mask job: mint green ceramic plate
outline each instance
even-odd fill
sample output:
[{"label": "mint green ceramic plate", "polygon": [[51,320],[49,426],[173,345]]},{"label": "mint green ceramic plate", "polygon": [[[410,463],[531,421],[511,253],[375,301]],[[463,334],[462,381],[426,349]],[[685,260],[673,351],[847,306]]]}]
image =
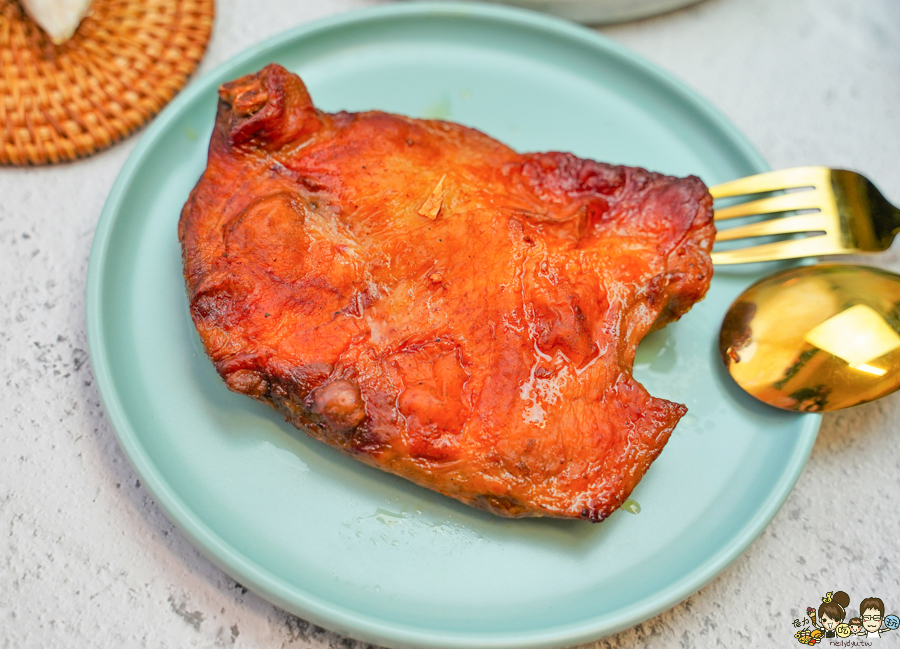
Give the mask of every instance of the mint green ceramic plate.
[{"label": "mint green ceramic plate", "polygon": [[764,163],[739,133],[695,94],[639,57],[587,30],[544,16],[494,6],[402,3],[341,16],[298,28],[255,47],[191,85],[152,124],[121,172],[100,218],[89,265],[87,321],[93,367],[108,416],[135,470],[165,512],[202,551],[235,579],[293,613],[345,634],[393,647],[544,647],[572,645],[618,631],[665,610],[696,591],[733,561],[766,526],[790,491],[809,454],[820,419],[777,412],[738,392],[718,365],[713,342],[726,305],[757,276],[749,271],[717,274],[708,297],[681,321],[648,339],[639,352],[637,374],[653,394],[686,403],[691,410],[634,493],[642,512],[619,511],[602,524],[546,520],[506,520],[475,510],[344,457],[297,432],[266,407],[227,391],[207,360],[192,327],[185,300],[176,227],[180,209],[204,167],[218,84],[276,61],[303,75],[317,104],[328,110],[380,109],[419,116],[446,118],[477,127],[521,150],[569,150],[581,155],[683,175],[694,172],[711,184],[765,169]]}]

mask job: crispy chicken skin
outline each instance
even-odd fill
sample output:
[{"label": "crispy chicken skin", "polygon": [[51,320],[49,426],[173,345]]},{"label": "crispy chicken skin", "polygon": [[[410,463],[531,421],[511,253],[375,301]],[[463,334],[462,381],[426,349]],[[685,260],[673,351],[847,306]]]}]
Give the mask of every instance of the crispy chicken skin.
[{"label": "crispy chicken skin", "polygon": [[275,64],[223,86],[206,169],[182,211],[179,230],[191,315],[211,360],[229,388],[272,405],[298,428],[364,462],[474,506],[505,516],[548,516],[602,521],[625,500],[661,450],[686,407],[651,396],[631,375],[636,346],[648,332],[677,319],[704,296],[713,273],[709,253],[714,237],[711,197],[700,179],[667,177],[638,168],[607,165],[565,153],[520,154],[475,130],[444,121],[415,119],[379,112],[326,114],[315,108],[301,79]]}]

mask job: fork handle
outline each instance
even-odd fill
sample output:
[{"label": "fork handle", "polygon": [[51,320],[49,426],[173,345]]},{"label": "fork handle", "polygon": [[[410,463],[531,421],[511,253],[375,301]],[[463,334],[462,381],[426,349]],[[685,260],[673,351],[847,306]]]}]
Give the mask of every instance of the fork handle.
[{"label": "fork handle", "polygon": [[880,250],[887,250],[895,237],[900,231],[900,210],[886,200],[874,186],[870,184],[868,197],[874,233],[880,245]]},{"label": "fork handle", "polygon": [[832,184],[842,222],[843,235],[848,229],[853,239],[846,241],[848,248],[871,252],[887,250],[895,237],[900,231],[900,211],[885,198],[873,183],[863,176],[851,171],[834,169],[832,173]]}]

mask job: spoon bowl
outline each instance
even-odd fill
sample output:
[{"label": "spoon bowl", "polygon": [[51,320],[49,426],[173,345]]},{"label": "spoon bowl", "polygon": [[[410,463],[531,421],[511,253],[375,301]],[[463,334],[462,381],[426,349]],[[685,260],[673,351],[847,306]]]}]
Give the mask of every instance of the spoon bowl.
[{"label": "spoon bowl", "polygon": [[900,275],[869,267],[841,264],[820,264],[785,270],[757,282],[736,299],[727,312],[720,331],[719,350],[728,371],[741,388],[761,401],[782,409],[807,412],[836,410],[853,406],[886,396],[900,388]]}]

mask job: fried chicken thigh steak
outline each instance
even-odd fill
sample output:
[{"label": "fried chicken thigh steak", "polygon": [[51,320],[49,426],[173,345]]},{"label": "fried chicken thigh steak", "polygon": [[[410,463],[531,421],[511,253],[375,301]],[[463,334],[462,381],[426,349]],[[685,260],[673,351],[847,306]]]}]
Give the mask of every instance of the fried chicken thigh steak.
[{"label": "fried chicken thigh steak", "polygon": [[698,178],[675,179],[638,168],[607,165],[565,153],[520,154],[478,131],[451,123],[376,112],[327,114],[315,108],[301,79],[275,64],[223,86],[206,169],[182,211],[179,229],[191,315],[210,358],[230,389],[272,405],[298,428],[364,462],[474,506],[505,516],[549,516],[602,521],[625,500],[661,450],[686,407],[651,396],[631,375],[636,346],[647,333],[679,318],[707,292],[712,273],[709,253],[714,236],[710,195]]}]

